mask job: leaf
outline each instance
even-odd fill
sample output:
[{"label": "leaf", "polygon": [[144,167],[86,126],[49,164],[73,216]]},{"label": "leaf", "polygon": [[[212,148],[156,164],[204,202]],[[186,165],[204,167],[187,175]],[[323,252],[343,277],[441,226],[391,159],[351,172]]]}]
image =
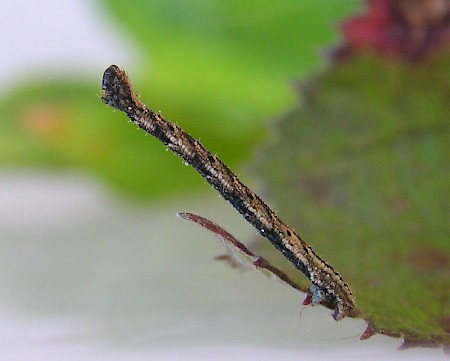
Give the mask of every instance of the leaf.
[{"label": "leaf", "polygon": [[[444,53],[414,66],[396,62],[385,62],[376,57],[358,57],[347,63],[332,67],[302,86],[300,104],[274,124],[272,135],[261,149],[252,169],[265,181],[266,191],[275,204],[280,216],[293,226],[297,225],[299,234],[347,280],[366,319],[374,332],[405,337],[405,345],[449,345],[450,285],[450,230],[448,226],[450,179],[449,175],[450,131],[448,113],[449,55]],[[265,256],[275,266],[285,271],[285,261],[272,249],[261,243],[260,248],[266,248]]]}]

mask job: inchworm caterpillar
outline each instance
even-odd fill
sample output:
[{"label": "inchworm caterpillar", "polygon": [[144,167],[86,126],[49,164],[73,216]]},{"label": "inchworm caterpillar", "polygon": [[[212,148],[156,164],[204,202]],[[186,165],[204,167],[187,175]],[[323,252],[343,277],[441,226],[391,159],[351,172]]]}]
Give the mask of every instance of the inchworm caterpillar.
[{"label": "inchworm caterpillar", "polygon": [[137,98],[126,73],[114,64],[104,71],[102,86],[103,93],[101,99],[106,104],[126,113],[131,121],[146,132],[156,137],[169,149],[189,164],[241,214],[260,234],[266,238],[298,269],[306,275],[310,281],[311,300],[313,304],[321,303],[331,305],[334,309],[334,319],[339,320],[346,316],[354,316],[357,312],[354,299],[351,290],[338,273],[315,253],[311,247],[297,235],[293,228],[283,223],[271,209],[263,202],[261,198],[240,181],[236,175],[215,155],[208,151],[195,139],[177,125],[165,120],[163,116],[151,110]]}]

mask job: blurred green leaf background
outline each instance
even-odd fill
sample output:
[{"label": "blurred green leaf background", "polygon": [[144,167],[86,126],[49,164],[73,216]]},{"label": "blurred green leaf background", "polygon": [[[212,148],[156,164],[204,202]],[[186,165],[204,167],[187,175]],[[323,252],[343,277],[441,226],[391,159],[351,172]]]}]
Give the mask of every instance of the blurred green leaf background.
[{"label": "blurred green leaf background", "polygon": [[[105,0],[101,2],[102,10],[117,24],[117,28],[137,41],[140,57],[135,68],[127,69],[144,102],[179,124],[204,143],[206,147],[217,153],[233,168],[249,159],[253,148],[266,134],[268,121],[295,102],[295,96],[290,83],[322,65],[320,51],[337,39],[336,27],[340,19],[357,7],[357,1],[286,1],[282,2],[262,1],[135,1]],[[75,81],[69,77],[46,81],[41,78],[32,78],[0,99],[0,111],[4,120],[0,125],[0,165],[4,170],[19,167],[74,169],[103,179],[105,183],[124,194],[140,200],[168,197],[195,189],[204,189],[203,183],[192,170],[180,166],[180,161],[166,152],[158,142],[145,137],[124,120],[123,115],[112,111],[99,102],[101,73],[89,82]]]}]

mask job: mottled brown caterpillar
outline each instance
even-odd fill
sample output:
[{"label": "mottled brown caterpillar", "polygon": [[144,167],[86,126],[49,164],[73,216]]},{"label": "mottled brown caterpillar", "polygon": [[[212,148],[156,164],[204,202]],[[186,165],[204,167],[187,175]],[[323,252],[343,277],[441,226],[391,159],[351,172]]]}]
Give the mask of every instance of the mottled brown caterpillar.
[{"label": "mottled brown caterpillar", "polygon": [[311,247],[297,235],[293,228],[283,223],[271,209],[263,202],[261,198],[240,181],[236,175],[215,155],[208,151],[195,139],[177,125],[165,120],[163,116],[151,110],[137,98],[126,73],[114,64],[104,71],[102,86],[103,93],[101,100],[106,104],[121,111],[125,112],[131,121],[146,132],[156,137],[169,149],[189,164],[241,214],[260,234],[266,238],[298,269],[308,277],[311,283],[308,301],[317,304],[321,303],[332,307],[335,311],[333,316],[337,321],[346,316],[353,316],[357,313],[354,299],[351,290],[338,273],[315,253]]}]

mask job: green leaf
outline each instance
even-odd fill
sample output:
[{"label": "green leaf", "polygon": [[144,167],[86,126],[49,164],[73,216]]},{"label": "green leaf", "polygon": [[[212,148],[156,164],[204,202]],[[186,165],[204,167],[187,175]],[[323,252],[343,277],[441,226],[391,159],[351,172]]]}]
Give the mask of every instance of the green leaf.
[{"label": "green leaf", "polygon": [[[448,120],[449,58],[446,54],[426,63],[411,65],[387,63],[371,57],[332,67],[303,86],[299,105],[275,124],[272,135],[262,149],[254,165],[255,172],[264,179],[266,187],[282,218],[297,227],[299,233],[330,264],[341,273],[352,289],[359,307],[375,332],[405,337],[408,344],[449,344],[450,286],[450,237],[448,192],[450,188],[450,124]],[[266,258],[291,276],[292,271],[286,271],[285,261],[263,242],[259,246],[267,248]]]}]

